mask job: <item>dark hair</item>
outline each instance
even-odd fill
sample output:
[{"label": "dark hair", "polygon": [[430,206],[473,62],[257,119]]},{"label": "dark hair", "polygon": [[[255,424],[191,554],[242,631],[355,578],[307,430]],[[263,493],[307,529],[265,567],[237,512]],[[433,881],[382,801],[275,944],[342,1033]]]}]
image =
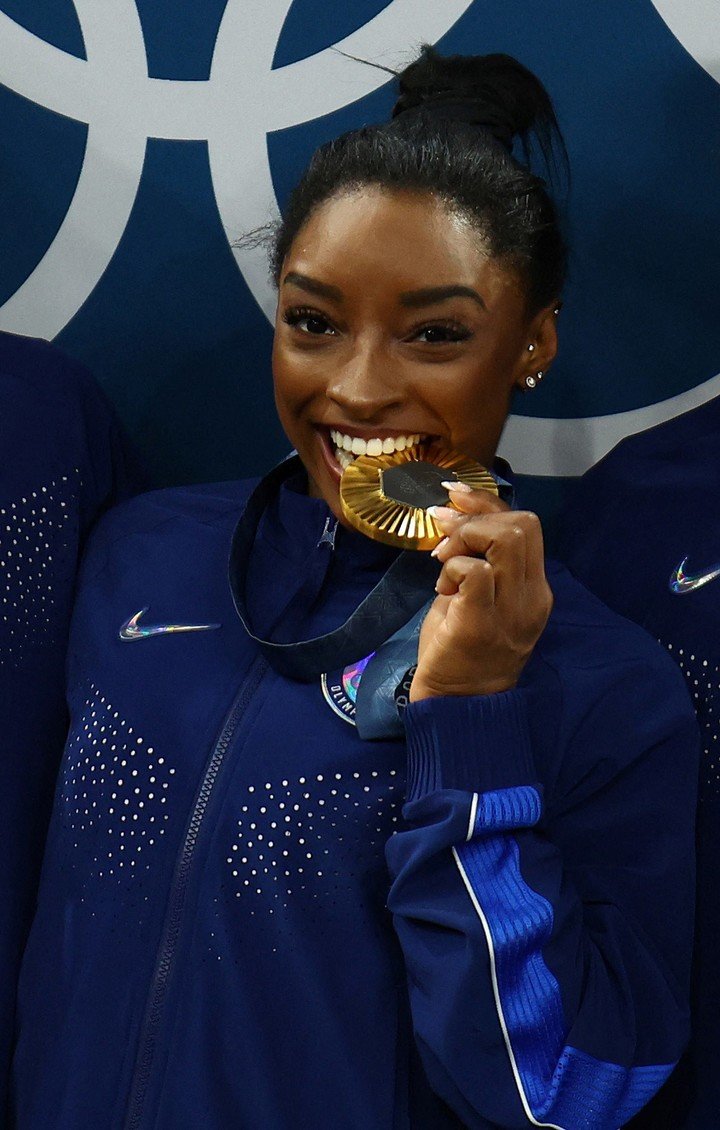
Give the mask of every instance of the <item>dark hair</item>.
[{"label": "dark hair", "polygon": [[566,165],[565,149],[550,98],[539,80],[518,61],[504,54],[443,57],[426,44],[419,57],[398,76],[400,93],[390,122],[354,130],[319,147],[291,195],[283,218],[275,233],[271,256],[273,276],[278,283],[282,264],[298,232],[318,206],[339,193],[373,185],[388,189],[429,192],[469,219],[479,231],[490,255],[518,271],[527,289],[528,305],[533,313],[559,297],[566,268],[566,250],[555,207],[543,179],[530,171],[528,163],[538,149],[550,174],[558,169],[558,153]]}]

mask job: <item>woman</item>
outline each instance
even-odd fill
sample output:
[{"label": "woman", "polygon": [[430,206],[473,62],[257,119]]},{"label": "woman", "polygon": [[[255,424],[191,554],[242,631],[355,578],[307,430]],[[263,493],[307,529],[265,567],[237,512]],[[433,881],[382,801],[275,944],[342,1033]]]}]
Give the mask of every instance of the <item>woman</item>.
[{"label": "woman", "polygon": [[[717,753],[720,688],[715,680],[720,669],[720,618],[718,548],[720,544],[720,516],[714,503],[720,484],[720,397],[624,441],[585,475],[563,518],[563,558],[576,576],[613,609],[642,626],[664,644],[682,672],[692,697],[702,737],[697,822],[697,900],[691,1004],[692,1040],[680,1067],[641,1117],[643,1127],[671,1126],[675,1130],[699,1130],[714,1125],[720,1105],[720,1080],[717,1069],[717,1052],[720,1045],[720,1018],[716,1004],[720,996],[720,976],[716,956],[720,917],[720,892],[716,878],[720,851],[720,794]],[[629,551],[634,564],[630,576],[626,566]],[[594,513],[592,527],[583,520],[586,513]],[[602,551],[607,546],[617,547],[613,554]]]},{"label": "woman", "polygon": [[[259,484],[164,491],[119,509],[103,525],[86,560],[68,666],[73,719],[46,857],[41,895],[22,976],[15,1077],[18,1128],[130,1128],[550,1126],[612,1128],[627,1120],[668,1075],[686,1039],[696,741],[691,708],[673,666],[643,633],[608,612],[543,555],[538,519],[479,492],[452,491],[459,516],[435,511],[448,534],[435,558],[382,547],[338,522],[340,473],[350,454],[398,449],[430,436],[491,465],[513,390],[534,385],[553,359],[565,251],[545,185],[509,155],[513,139],[554,129],[552,110],[540,82],[508,57],[442,59],[427,50],[404,74],[394,122],[348,135],[316,153],[291,202],[274,249],[279,293],[273,365],[279,417],[299,455]],[[362,660],[390,635],[387,669],[412,669],[408,709],[360,718],[365,675],[356,696],[360,731],[348,723]],[[419,640],[403,625],[429,603]]]},{"label": "woman", "polygon": [[0,895],[0,1126],[4,1123],[13,1041],[16,989],[21,957],[33,914],[42,857],[58,767],[67,731],[64,685],[65,654],[80,552],[92,523],[128,490],[118,426],[105,400],[87,371],[50,343],[0,331],[0,611],[0,853],[2,860]]}]

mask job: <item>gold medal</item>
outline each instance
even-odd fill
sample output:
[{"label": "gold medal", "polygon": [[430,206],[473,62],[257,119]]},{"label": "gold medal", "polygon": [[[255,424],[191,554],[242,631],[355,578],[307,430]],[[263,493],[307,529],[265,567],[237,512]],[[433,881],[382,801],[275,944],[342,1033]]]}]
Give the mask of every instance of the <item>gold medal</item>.
[{"label": "gold medal", "polygon": [[360,455],[345,470],[340,481],[340,496],[343,515],[350,525],[372,539],[401,549],[432,550],[445,536],[426,509],[434,505],[450,506],[447,490],[441,486],[442,481],[463,481],[474,489],[485,489],[498,496],[498,487],[491,474],[477,462],[435,442],[425,442],[392,454],[376,456]]}]

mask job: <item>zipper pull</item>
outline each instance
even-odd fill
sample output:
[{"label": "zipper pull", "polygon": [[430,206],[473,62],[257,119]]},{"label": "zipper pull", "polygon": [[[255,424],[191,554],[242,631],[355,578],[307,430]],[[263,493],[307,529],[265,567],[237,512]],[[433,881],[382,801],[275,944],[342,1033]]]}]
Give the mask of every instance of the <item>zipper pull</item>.
[{"label": "zipper pull", "polygon": [[338,520],[328,516],[326,519],[324,528],[320,539],[317,545],[318,548],[325,544],[329,545],[331,551],[334,550],[336,533],[337,534]]}]

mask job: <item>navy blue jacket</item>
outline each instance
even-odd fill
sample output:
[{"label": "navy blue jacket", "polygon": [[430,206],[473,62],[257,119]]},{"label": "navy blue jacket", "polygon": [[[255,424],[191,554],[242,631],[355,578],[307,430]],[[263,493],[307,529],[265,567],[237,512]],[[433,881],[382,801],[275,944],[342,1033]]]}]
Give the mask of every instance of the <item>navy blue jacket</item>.
[{"label": "navy blue jacket", "polygon": [[0,859],[0,1112],[4,1107],[13,1025],[17,971],[32,912],[57,770],[67,730],[64,684],[65,651],[80,548],[91,523],[117,496],[122,467],[116,426],[109,409],[94,383],[82,368],[46,342],[0,333]]},{"label": "navy blue jacket", "polygon": [[[584,478],[572,510],[565,516],[563,552],[575,573],[610,606],[644,626],[665,644],[685,676],[696,707],[703,739],[698,816],[698,888],[695,965],[692,997],[693,1033],[690,1049],[681,1066],[638,1124],[654,1130],[705,1130],[720,1124],[720,1075],[717,1058],[720,1047],[720,965],[716,957],[720,930],[720,888],[717,877],[720,854],[720,581],[714,574],[720,567],[720,399],[622,443]],[[687,588],[676,580],[677,569],[683,562]]]},{"label": "navy blue jacket", "polygon": [[[517,689],[488,697],[427,700],[406,709],[406,738],[366,742],[325,700],[320,682],[291,681],[269,667],[238,621],[226,576],[230,538],[248,492],[246,484],[155,492],[116,509],[98,529],[86,559],[70,644],[69,693],[72,722],[53,814],[37,912],[21,976],[14,1092],[17,1130],[251,1130],[378,1130],[547,1126],[609,1130],[622,1124],[664,1081],[686,1042],[693,875],[692,819],[697,771],[695,721],[680,674],[645,633],[610,613],[558,566],[549,566],[556,607]],[[331,546],[323,535],[329,512],[324,503],[284,487],[260,531],[249,581],[249,606],[265,630],[291,617],[297,637],[326,631],[354,609],[388,563],[388,551],[345,529]]]}]

